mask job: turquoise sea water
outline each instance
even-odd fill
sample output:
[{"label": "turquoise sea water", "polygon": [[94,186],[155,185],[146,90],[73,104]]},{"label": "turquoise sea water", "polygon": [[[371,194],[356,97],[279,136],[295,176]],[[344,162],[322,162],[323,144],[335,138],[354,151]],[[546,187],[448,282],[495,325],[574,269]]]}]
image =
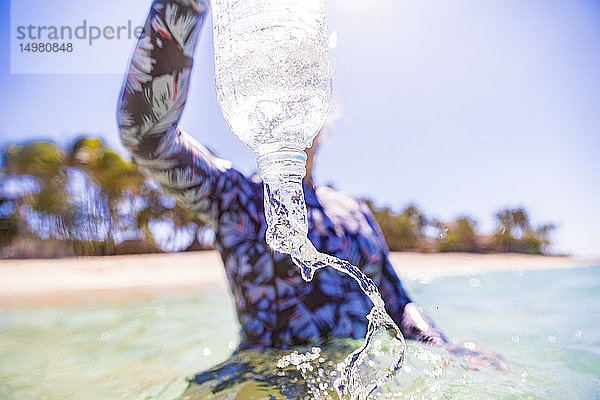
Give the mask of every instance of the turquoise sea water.
[{"label": "turquoise sea water", "polygon": [[[161,297],[149,301],[9,310],[0,310],[0,399],[205,399],[250,399],[327,398],[331,393],[328,384],[337,361],[361,342],[341,341],[319,349],[299,349],[299,354],[306,354],[306,363],[279,368],[276,361],[290,352],[243,353],[229,358],[237,343],[237,327],[230,298],[225,292],[204,290],[195,295]],[[486,367],[475,368],[441,349],[434,349],[409,341],[407,364],[396,380],[383,387],[375,398],[406,399],[600,399],[600,267],[582,269],[516,273],[500,273],[438,279],[430,282],[406,281],[405,285],[414,300],[421,304],[452,341],[458,344],[475,343],[502,354],[511,372],[505,373]],[[198,373],[197,384],[188,385],[186,378]]]}]

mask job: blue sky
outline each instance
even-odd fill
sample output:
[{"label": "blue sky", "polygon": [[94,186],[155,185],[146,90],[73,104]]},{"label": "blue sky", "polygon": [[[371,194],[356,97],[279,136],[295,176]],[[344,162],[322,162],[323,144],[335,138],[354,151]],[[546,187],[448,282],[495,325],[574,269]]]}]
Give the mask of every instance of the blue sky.
[{"label": "blue sky", "polygon": [[[554,251],[585,255],[600,254],[600,177],[600,1],[559,0],[505,0],[469,1],[329,0],[329,30],[338,34],[338,46],[331,51],[334,68],[334,112],[338,116],[320,151],[316,171],[317,183],[330,183],[352,195],[373,198],[377,203],[398,209],[414,201],[430,216],[447,219],[466,214],[478,219],[482,231],[492,230],[494,212],[505,206],[525,206],[536,224],[555,222]],[[1,0],[0,29],[1,144],[47,137],[64,144],[82,133],[101,136],[114,147],[121,148],[115,122],[115,107],[123,77],[118,74],[10,74],[10,1]],[[233,135],[222,118],[215,99],[211,33],[209,20],[197,53],[189,101],[181,123],[186,130],[220,156],[232,160],[234,166],[247,173],[255,170],[254,154]],[[134,20],[142,20],[150,1],[130,0],[118,12]],[[125,67],[128,55],[106,51],[106,61]],[[69,11],[56,6],[57,16]]]}]

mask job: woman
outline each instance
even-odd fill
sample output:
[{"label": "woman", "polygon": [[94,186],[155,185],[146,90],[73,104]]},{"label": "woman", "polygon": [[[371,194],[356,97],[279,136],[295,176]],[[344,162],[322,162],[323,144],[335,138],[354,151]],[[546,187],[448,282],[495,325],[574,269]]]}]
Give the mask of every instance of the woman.
[{"label": "woman", "polygon": [[[214,156],[177,126],[187,97],[194,50],[208,11],[208,3],[190,0],[154,0],[131,61],[119,107],[118,117],[122,141],[146,174],[159,182],[163,190],[215,228],[216,246],[222,257],[241,327],[241,349],[287,348],[323,341],[332,337],[361,338],[366,334],[367,322],[365,317],[372,305],[353,280],[331,269],[320,270],[311,282],[304,282],[289,256],[271,251],[264,240],[266,225],[263,210],[263,187],[261,183],[246,177],[231,167],[229,163]],[[309,150],[308,177],[304,186],[309,222],[309,238],[318,250],[349,261],[358,267],[378,285],[388,312],[398,325],[407,339],[414,339],[435,345],[448,344],[444,336],[418,306],[411,302],[389,260],[386,242],[367,205],[327,188],[314,188],[311,176],[314,152]]]}]

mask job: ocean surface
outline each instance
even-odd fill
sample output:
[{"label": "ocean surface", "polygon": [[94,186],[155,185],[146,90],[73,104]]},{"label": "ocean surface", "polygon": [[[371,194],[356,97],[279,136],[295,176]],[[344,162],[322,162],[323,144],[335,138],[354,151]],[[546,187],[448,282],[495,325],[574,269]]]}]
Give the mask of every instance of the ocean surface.
[{"label": "ocean surface", "polygon": [[[337,341],[321,348],[299,349],[293,363],[277,363],[290,352],[254,352],[231,355],[238,342],[237,325],[230,296],[222,291],[201,290],[195,295],[170,295],[149,300],[27,309],[0,310],[0,399],[104,400],[109,399],[301,399],[336,398],[330,387],[336,364],[349,350],[358,346],[360,341]],[[407,341],[407,362],[399,376],[371,396],[384,399],[600,399],[600,267],[578,269],[529,272],[511,272],[404,282],[409,293],[427,312],[453,343],[472,347],[476,344],[502,355],[510,371],[504,372],[485,366],[475,366],[442,350]]]}]

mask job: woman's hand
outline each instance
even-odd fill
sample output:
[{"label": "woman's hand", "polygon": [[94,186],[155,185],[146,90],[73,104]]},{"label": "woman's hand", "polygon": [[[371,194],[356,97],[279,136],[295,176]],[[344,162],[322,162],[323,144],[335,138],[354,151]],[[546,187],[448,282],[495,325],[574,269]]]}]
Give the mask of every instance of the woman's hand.
[{"label": "woman's hand", "polygon": [[470,368],[475,369],[483,367],[489,367],[491,366],[503,372],[510,372],[510,370],[504,361],[501,355],[490,351],[481,347],[481,346],[473,344],[470,348],[449,344],[446,347],[450,353],[462,358]]},{"label": "woman's hand", "polygon": [[447,340],[440,330],[436,328],[430,318],[426,315],[421,307],[414,303],[408,303],[405,306],[400,326],[402,332],[406,339],[412,339],[420,341],[430,345],[437,346],[444,345],[449,353],[460,357],[465,361],[469,368],[476,369],[483,367],[493,367],[501,371],[506,372],[510,371],[500,354],[494,353],[475,344],[466,347],[449,344]]}]

